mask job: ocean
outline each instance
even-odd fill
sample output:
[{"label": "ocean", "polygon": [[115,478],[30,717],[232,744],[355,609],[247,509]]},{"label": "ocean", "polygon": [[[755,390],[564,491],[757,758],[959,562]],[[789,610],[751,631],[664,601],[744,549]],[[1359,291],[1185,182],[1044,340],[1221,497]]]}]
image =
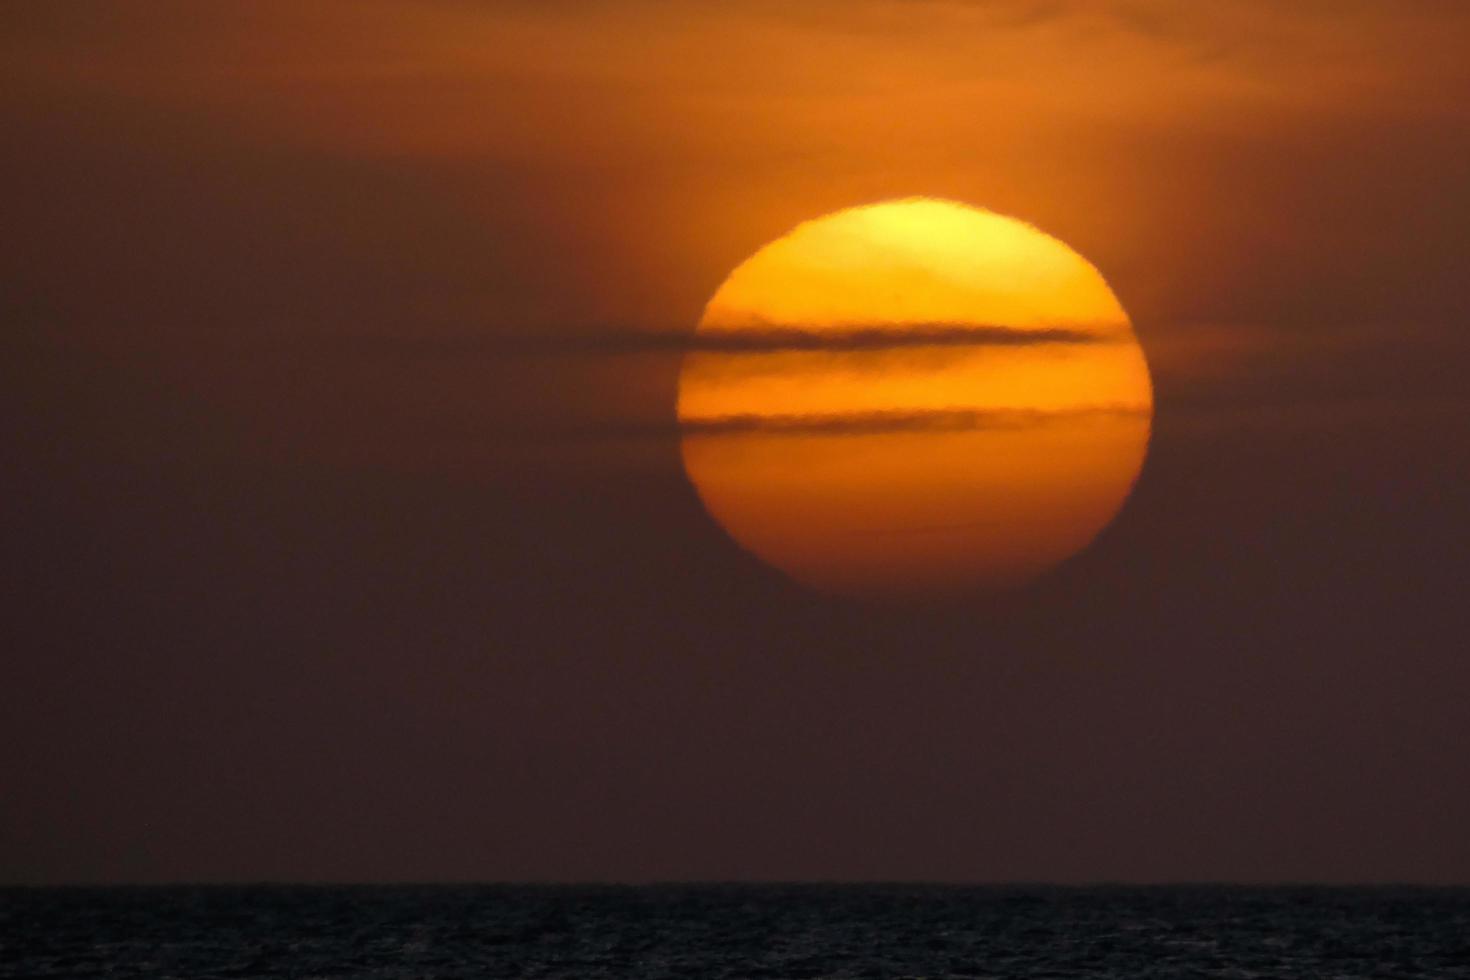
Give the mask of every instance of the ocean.
[{"label": "ocean", "polygon": [[1470,889],[1185,886],[1123,887],[730,884],[625,886],[241,886],[0,889],[0,977],[294,978],[767,978],[773,980],[832,978],[1470,978]]}]

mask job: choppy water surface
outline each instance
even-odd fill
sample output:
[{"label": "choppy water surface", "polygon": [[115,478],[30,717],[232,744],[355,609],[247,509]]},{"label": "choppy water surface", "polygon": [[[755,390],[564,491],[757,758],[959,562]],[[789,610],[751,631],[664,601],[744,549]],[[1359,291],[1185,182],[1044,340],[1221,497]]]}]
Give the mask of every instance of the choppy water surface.
[{"label": "choppy water surface", "polygon": [[585,887],[456,886],[47,889],[0,889],[0,977],[492,977],[601,978],[1170,977],[1470,978],[1470,889],[994,888],[908,886],[713,886]]}]

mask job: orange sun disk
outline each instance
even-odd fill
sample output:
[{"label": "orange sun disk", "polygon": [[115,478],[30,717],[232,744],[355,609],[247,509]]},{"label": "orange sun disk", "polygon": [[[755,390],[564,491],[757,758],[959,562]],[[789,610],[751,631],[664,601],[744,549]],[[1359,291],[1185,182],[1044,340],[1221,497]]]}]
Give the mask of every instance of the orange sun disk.
[{"label": "orange sun disk", "polygon": [[1152,394],[1147,365],[1126,314],[1097,269],[1066,245],[1023,222],[953,202],[910,198],[850,209],[802,224],[737,266],[708,303],[681,373],[678,406],[685,468],[709,512],[744,548],[799,581],[825,592],[865,596],[923,596],[1022,585],[1087,545],[1120,509],[1141,469],[1151,428]]}]

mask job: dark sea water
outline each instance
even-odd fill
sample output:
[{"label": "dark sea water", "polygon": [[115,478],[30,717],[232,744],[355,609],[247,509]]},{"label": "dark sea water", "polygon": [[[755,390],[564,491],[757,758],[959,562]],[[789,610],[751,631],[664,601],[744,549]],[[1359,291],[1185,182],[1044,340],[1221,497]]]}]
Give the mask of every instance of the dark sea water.
[{"label": "dark sea water", "polygon": [[377,887],[202,887],[0,890],[0,977],[300,978],[320,977],[793,978],[984,977],[1047,978],[1470,977],[1470,890],[1186,887],[1039,887],[672,885],[635,887],[409,886]]}]

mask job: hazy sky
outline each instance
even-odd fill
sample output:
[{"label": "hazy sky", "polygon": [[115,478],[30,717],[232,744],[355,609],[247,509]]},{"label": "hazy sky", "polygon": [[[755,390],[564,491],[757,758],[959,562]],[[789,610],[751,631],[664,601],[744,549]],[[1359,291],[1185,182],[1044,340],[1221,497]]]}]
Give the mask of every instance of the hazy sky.
[{"label": "hazy sky", "polygon": [[[1470,882],[1470,679],[1466,635],[1470,209],[1470,4],[1430,0],[673,2],[58,2],[0,10],[0,461],[6,605],[0,664],[0,880],[863,878],[1407,880]],[[1132,316],[1157,387],[1154,445],[1133,500],[1093,548],[1026,592],[998,601],[890,610],[815,598],[743,553],[706,517],[680,469],[673,407],[680,343],[731,267],[798,222],[852,204],[916,194],[955,198],[1032,221],[1096,263]]]}]

